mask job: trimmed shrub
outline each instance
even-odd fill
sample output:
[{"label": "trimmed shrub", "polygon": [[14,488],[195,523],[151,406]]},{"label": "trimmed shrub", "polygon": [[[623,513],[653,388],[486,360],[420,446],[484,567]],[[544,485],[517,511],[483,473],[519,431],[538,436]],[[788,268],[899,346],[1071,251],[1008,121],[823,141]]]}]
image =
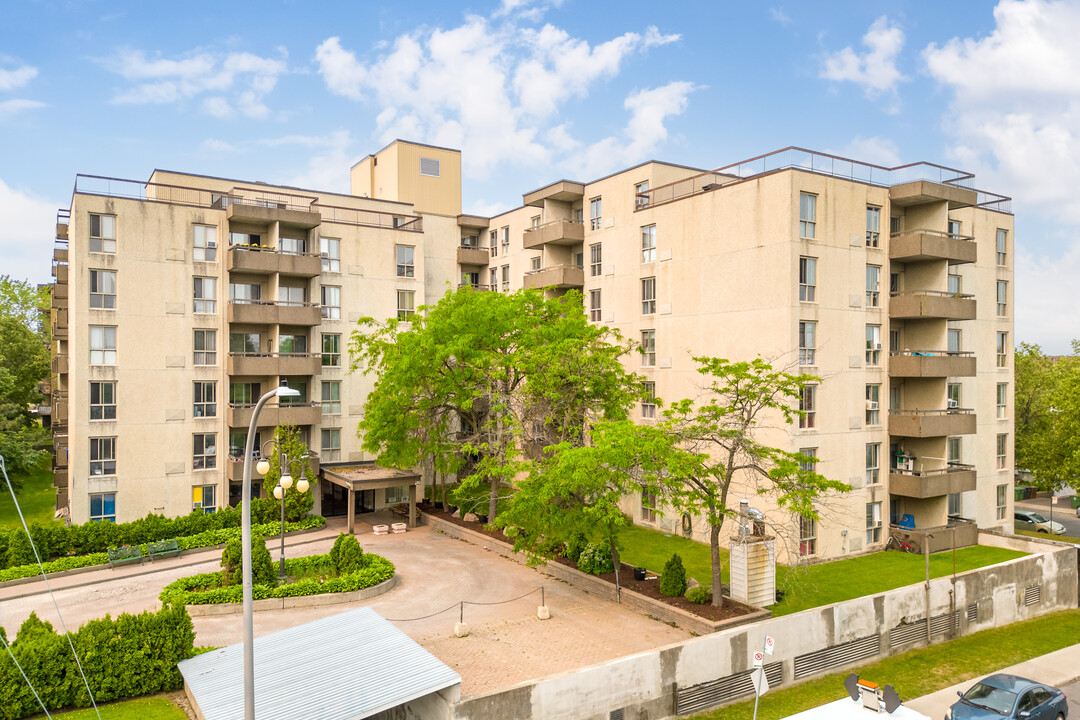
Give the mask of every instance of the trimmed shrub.
[{"label": "trimmed shrub", "polygon": [[584,534],[579,532],[571,536],[566,543],[565,556],[573,562],[577,563],[583,551],[588,544],[587,539]]},{"label": "trimmed shrub", "polygon": [[335,542],[329,554],[332,567],[335,576],[339,577],[357,572],[364,567],[364,560],[363,551],[355,537],[349,534],[340,533]]},{"label": "trimmed shrub", "polygon": [[33,550],[25,532],[21,528],[8,532],[8,544],[6,556],[6,566],[31,565],[36,569],[36,560],[34,556]]},{"label": "trimmed shrub", "polygon": [[712,595],[711,591],[703,586],[697,586],[699,587],[688,588],[685,593],[685,598],[691,603],[703,605],[708,603],[711,601]]},{"label": "trimmed shrub", "polygon": [[680,556],[676,553],[666,563],[662,574],[659,589],[661,594],[670,597],[682,597],[687,590],[686,572]]},{"label": "trimmed shrub", "polygon": [[583,572],[596,575],[614,571],[614,566],[609,547],[596,543],[589,543],[581,552],[577,561],[577,568]]},{"label": "trimmed shrub", "polygon": [[[269,551],[262,535],[253,533],[252,540],[252,585],[276,585],[277,580]],[[242,585],[243,580],[242,565],[242,551],[243,547],[240,537],[228,542],[222,554],[221,565],[224,569],[221,573],[221,582],[222,586],[235,585]]]}]

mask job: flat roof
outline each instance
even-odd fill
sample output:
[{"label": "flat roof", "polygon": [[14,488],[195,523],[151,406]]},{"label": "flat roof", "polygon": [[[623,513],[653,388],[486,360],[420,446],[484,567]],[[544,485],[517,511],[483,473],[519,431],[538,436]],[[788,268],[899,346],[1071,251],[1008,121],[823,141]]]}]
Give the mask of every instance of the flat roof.
[{"label": "flat roof", "polygon": [[320,465],[320,471],[324,478],[336,484],[349,488],[354,486],[369,489],[375,486],[380,487],[392,487],[418,483],[421,477],[419,473],[383,467],[373,464],[352,464],[350,465],[330,466]]},{"label": "flat roof", "polygon": [[[371,608],[361,607],[254,639],[255,716],[262,720],[295,720],[299,718],[317,718],[321,720],[360,720],[421,697],[460,685],[461,677]],[[239,643],[181,661],[178,666],[191,696],[205,720],[233,720],[244,715],[243,666],[243,643]]]}]

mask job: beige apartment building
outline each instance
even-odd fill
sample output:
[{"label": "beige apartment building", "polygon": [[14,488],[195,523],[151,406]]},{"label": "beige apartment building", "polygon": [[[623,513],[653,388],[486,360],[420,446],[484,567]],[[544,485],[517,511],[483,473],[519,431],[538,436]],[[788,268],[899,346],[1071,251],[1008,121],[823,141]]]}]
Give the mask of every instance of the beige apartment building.
[{"label": "beige apartment building", "polygon": [[[323,466],[365,460],[354,432],[371,379],[345,373],[348,332],[358,316],[398,317],[462,284],[491,292],[538,286],[554,293],[581,290],[591,321],[609,325],[643,347],[630,363],[657,397],[670,400],[698,393],[694,354],[745,360],[761,354],[777,365],[821,378],[803,390],[804,421],[765,429],[769,443],[816,456],[818,472],[851,484],[852,492],[825,501],[817,523],[787,516],[744,487],[793,553],[821,560],[882,547],[893,523],[909,524],[934,549],[972,543],[977,527],[1011,528],[1013,448],[1013,227],[1008,198],[973,189],[969,173],[924,163],[890,169],[792,148],[712,171],[652,161],[588,183],[563,180],[523,195],[523,206],[491,218],[461,215],[460,155],[455,151],[397,141],[353,166],[351,196],[157,171],[146,184],[80,177],[56,262],[54,380],[68,436],[58,434],[58,504],[69,503],[73,520],[86,520],[111,492],[118,521],[151,512],[184,513],[210,487],[219,506],[240,477],[235,445],[246,431],[245,403],[283,378],[307,394],[267,419],[261,440],[278,420],[300,425]],[[626,506],[637,522],[706,538],[701,519],[653,514],[636,499]],[[113,383],[117,417],[100,418],[102,383]],[[214,417],[199,409],[199,387],[218,401]],[[661,409],[648,402],[636,409],[642,423],[655,421]],[[400,498],[393,491],[364,501],[362,511]],[[220,447],[214,467],[207,467],[207,435]],[[323,512],[335,512],[340,499],[324,494]],[[101,287],[113,288],[113,301],[96,299]],[[216,259],[205,256],[210,235],[216,240]],[[215,357],[205,348],[212,331]]]}]

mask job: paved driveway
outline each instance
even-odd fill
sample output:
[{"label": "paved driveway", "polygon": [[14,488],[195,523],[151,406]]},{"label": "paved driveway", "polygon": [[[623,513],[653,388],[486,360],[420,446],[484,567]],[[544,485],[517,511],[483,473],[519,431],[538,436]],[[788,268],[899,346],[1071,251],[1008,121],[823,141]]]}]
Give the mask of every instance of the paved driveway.
[{"label": "paved driveway", "polygon": [[[365,532],[357,536],[365,550],[383,555],[396,564],[400,583],[392,591],[372,600],[315,608],[255,612],[255,633],[261,635],[366,604],[379,612],[461,675],[463,694],[483,692],[551,674],[572,670],[689,638],[690,634],[583,592],[466,541],[452,539],[427,527],[420,527],[405,534],[380,536]],[[186,566],[168,566],[149,574],[120,577],[108,569],[80,576],[80,581],[102,580],[89,585],[54,589],[69,630],[105,613],[136,612],[161,606],[157,598],[160,588],[179,577],[219,569],[219,558],[208,553],[205,561]],[[42,592],[17,598],[0,593],[0,622],[12,634],[31,611],[60,627],[48,596]],[[194,619],[197,645],[223,646],[242,640],[241,614]],[[552,618],[544,622],[536,619],[539,591],[513,602],[488,605],[465,605],[464,612],[471,635],[461,639],[452,636],[461,600],[496,604],[538,589],[543,584]],[[287,555],[326,553],[334,542],[329,532],[323,538],[287,549]]]}]

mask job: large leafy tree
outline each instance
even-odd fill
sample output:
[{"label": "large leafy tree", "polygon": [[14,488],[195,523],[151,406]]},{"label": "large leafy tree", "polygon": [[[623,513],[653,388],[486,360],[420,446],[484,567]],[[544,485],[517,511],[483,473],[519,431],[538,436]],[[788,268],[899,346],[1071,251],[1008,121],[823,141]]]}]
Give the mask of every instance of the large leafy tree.
[{"label": "large leafy tree", "polygon": [[703,514],[709,526],[711,555],[713,605],[722,605],[720,535],[726,519],[736,515],[729,502],[729,494],[734,486],[742,493],[749,491],[769,497],[778,507],[805,517],[818,518],[816,501],[829,492],[850,490],[848,485],[827,478],[810,469],[812,458],[769,445],[765,440],[773,423],[790,424],[803,414],[798,405],[801,388],[818,379],[809,375],[795,375],[776,369],[763,359],[739,362],[709,357],[694,357],[699,372],[704,378],[701,395],[673,402],[664,412],[662,426],[678,440],[684,449],[705,457],[698,471],[682,475],[683,482],[669,495],[674,505],[688,512]]},{"label": "large leafy tree", "polygon": [[435,306],[423,308],[406,323],[393,318],[383,324],[367,317],[351,338],[352,368],[378,376],[359,427],[366,450],[376,453],[380,464],[407,469],[431,461],[436,472],[465,474],[463,489],[488,486],[490,519],[495,520],[500,487],[505,487],[550,445],[562,442],[581,444],[589,422],[597,418],[623,419],[640,386],[635,376],[625,370],[619,359],[631,350],[612,329],[589,324],[578,292],[548,299],[542,292],[490,293],[464,288],[448,293]]},{"label": "large leafy tree", "polygon": [[48,437],[29,408],[43,401],[40,384],[49,376],[48,325],[41,320],[47,303],[47,293],[24,281],[17,281],[3,274],[0,278],[0,454],[4,455],[8,466],[16,476],[43,464],[48,456],[47,451],[35,450],[35,446],[48,443]]},{"label": "large leafy tree", "polygon": [[[312,510],[317,479],[311,468],[308,458],[308,448],[300,436],[299,429],[292,425],[279,425],[274,432],[274,441],[269,459],[270,468],[263,479],[263,486],[267,489],[268,498],[277,505],[279,514],[281,502],[274,497],[273,490],[279,483],[282,472],[282,457],[286,458],[288,474],[294,479],[294,485],[286,492],[284,500],[287,520],[294,522],[300,520]],[[308,492],[300,493],[297,489],[296,484],[302,478],[309,482]]]},{"label": "large leafy tree", "polygon": [[1015,467],[1031,471],[1036,485],[1047,490],[1057,490],[1076,481],[1080,476],[1080,341],[1073,340],[1073,354],[1064,356],[1046,356],[1038,345],[1021,343],[1015,354]]}]

